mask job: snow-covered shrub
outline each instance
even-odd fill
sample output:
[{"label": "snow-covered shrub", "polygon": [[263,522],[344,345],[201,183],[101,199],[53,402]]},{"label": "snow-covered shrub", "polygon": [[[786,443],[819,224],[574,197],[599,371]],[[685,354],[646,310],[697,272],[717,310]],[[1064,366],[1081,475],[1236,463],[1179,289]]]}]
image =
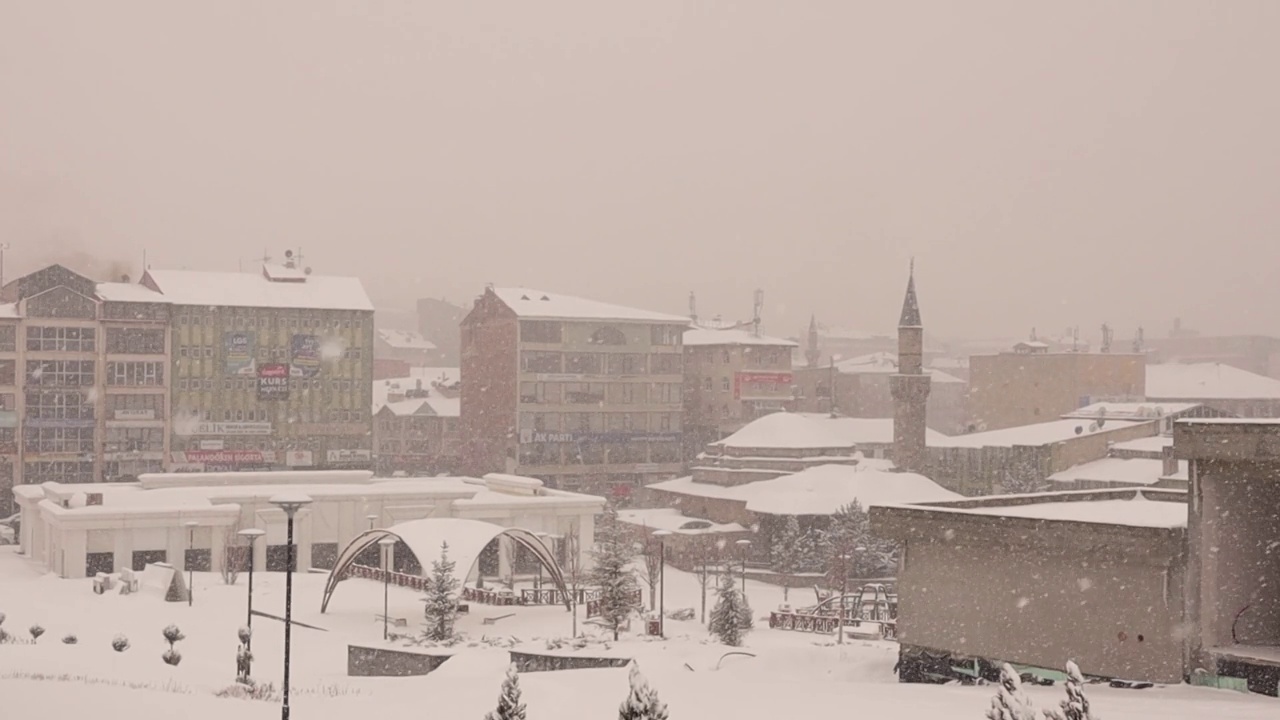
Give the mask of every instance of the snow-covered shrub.
[{"label": "snow-covered shrub", "polygon": [[177,642],[186,638],[176,625],[168,625],[162,632],[164,639],[169,643],[171,650]]},{"label": "snow-covered shrub", "polygon": [[486,714],[485,720],[526,720],[526,706],[521,700],[521,694],[516,666],[513,664],[508,667],[501,689],[497,709]]},{"label": "snow-covered shrub", "polygon": [[113,639],[111,644],[113,649],[118,652],[123,652],[128,649],[129,649],[130,645],[129,641],[126,636],[122,634],[118,634]]},{"label": "snow-covered shrub", "polygon": [[73,645],[78,643],[78,637],[74,634],[68,634],[61,639],[64,644]]},{"label": "snow-covered shrub", "polygon": [[1091,712],[1089,702],[1083,692],[1084,678],[1077,664],[1073,661],[1068,661],[1066,665],[1067,680],[1065,684],[1067,699],[1061,702],[1059,708],[1050,708],[1044,711],[1045,717],[1051,720],[1101,720]]},{"label": "snow-covered shrub", "polygon": [[252,632],[251,628],[247,626],[242,626],[237,630],[238,638],[242,644],[247,645],[250,643]]},{"label": "snow-covered shrub", "polygon": [[618,720],[668,720],[669,715],[666,704],[660,701],[656,692],[638,670],[638,664],[633,662],[630,669],[630,691],[628,697],[620,706]]},{"label": "snow-covered shrub", "polygon": [[181,661],[182,657],[180,653],[174,649],[170,649],[165,651],[162,655],[162,660],[167,664],[171,666],[177,666]]},{"label": "snow-covered shrub", "polygon": [[712,634],[723,643],[730,646],[740,646],[745,635],[754,626],[749,604],[739,589],[732,572],[725,572],[721,578],[717,601],[712,610],[709,629]]},{"label": "snow-covered shrub", "polygon": [[1020,677],[1007,662],[1001,665],[1000,680],[1000,688],[996,696],[992,697],[991,706],[986,713],[987,720],[1039,720],[1039,714],[1031,700],[1022,689]]},{"label": "snow-covered shrub", "polygon": [[275,702],[280,700],[280,694],[275,688],[273,683],[264,683],[260,684],[250,681],[246,683],[238,683],[219,690],[214,694],[218,697]]},{"label": "snow-covered shrub", "polygon": [[32,637],[33,643],[37,642],[39,637],[45,633],[45,629],[38,624],[34,624],[29,628],[29,632]]}]

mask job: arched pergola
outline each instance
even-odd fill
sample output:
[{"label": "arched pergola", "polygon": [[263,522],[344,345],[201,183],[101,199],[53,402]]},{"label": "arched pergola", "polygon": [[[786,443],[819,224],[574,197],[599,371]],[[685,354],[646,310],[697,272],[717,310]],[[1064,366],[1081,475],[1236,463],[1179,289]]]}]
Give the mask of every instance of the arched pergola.
[{"label": "arched pergola", "polygon": [[432,560],[439,557],[443,543],[448,542],[450,559],[455,562],[463,579],[468,575],[486,546],[495,539],[505,537],[530,551],[546,570],[565,601],[566,609],[572,608],[562,569],[551,550],[533,533],[524,529],[508,528],[477,520],[453,518],[429,518],[400,523],[390,528],[365,531],[350,542],[341,552],[327,579],[322,600],[321,613],[325,612],[335,590],[358,555],[384,538],[391,537],[405,544],[417,559],[424,572],[428,571]]}]

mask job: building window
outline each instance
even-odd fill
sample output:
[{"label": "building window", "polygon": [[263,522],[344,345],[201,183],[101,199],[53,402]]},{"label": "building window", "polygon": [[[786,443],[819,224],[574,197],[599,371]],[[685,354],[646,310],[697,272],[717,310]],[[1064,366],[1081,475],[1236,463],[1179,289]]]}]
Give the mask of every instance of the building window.
[{"label": "building window", "polygon": [[722,351],[722,363],[727,365],[731,363],[731,355],[730,350],[726,349]]},{"label": "building window", "polygon": [[535,373],[562,373],[562,354],[553,352],[525,351],[521,353],[521,371]]},{"label": "building window", "polygon": [[704,377],[703,388],[706,391],[713,391],[713,379],[710,377]]},{"label": "building window", "polygon": [[646,373],[646,356],[642,354],[630,353],[615,353],[607,356],[608,374],[613,375],[639,375]]},{"label": "building window", "polygon": [[94,427],[45,427],[37,428],[27,427],[23,429],[24,451],[32,453],[92,453],[94,449]]},{"label": "building window", "polygon": [[599,404],[605,402],[605,386],[601,383],[565,383],[564,388],[564,399],[566,404]]},{"label": "building window", "polygon": [[562,342],[562,324],[558,322],[542,321],[520,321],[520,338],[522,342],[552,344],[558,344]]},{"label": "building window", "polygon": [[599,345],[620,346],[626,344],[626,337],[621,331],[614,327],[607,326],[600,328],[593,332],[589,339],[589,343]]},{"label": "building window", "polygon": [[66,483],[90,483],[95,481],[93,462],[59,461],[48,461],[44,462],[24,462],[24,482],[30,484],[36,484],[48,481],[54,481]]},{"label": "building window", "polygon": [[25,414],[27,418],[38,419],[94,419],[94,404],[86,403],[80,392],[71,391],[28,390],[25,394]]},{"label": "building window", "polygon": [[4,325],[0,327],[0,352],[12,352],[16,351],[16,330],[15,326],[9,325]]},{"label": "building window", "polygon": [[565,356],[565,373],[574,374],[602,374],[602,355],[595,353],[567,353]]},{"label": "building window", "polygon": [[107,352],[119,354],[165,354],[165,329],[119,328],[107,328],[106,332]]},{"label": "building window", "polygon": [[655,375],[660,374],[682,374],[682,356],[674,353],[665,353],[651,355],[650,368],[650,372]]},{"label": "building window", "polygon": [[121,410],[125,417],[136,417],[140,419],[164,419],[164,404],[165,396],[161,394],[119,394],[113,393],[105,395],[109,418],[121,419]]},{"label": "building window", "polygon": [[27,350],[38,352],[94,352],[96,348],[96,332],[94,328],[58,327],[47,327],[33,326],[27,328]]},{"label": "building window", "polygon": [[109,453],[130,452],[162,452],[164,448],[164,433],[163,428],[107,428],[105,438],[104,451]]},{"label": "building window", "polygon": [[[134,362],[108,362],[106,376],[108,385],[117,386],[158,386],[163,385],[164,363],[158,362],[132,361]],[[200,380],[193,380],[193,389],[200,389]],[[212,389],[212,380],[207,381],[207,389]]]},{"label": "building window", "polygon": [[730,391],[731,387],[730,380],[727,376],[721,379],[721,390],[725,392]]},{"label": "building window", "polygon": [[26,366],[28,383],[34,385],[61,387],[69,387],[92,386],[94,382],[94,361],[28,361]]},{"label": "building window", "polygon": [[680,345],[683,334],[684,328],[679,326],[667,325],[658,325],[656,326],[651,326],[651,344],[669,346]]}]

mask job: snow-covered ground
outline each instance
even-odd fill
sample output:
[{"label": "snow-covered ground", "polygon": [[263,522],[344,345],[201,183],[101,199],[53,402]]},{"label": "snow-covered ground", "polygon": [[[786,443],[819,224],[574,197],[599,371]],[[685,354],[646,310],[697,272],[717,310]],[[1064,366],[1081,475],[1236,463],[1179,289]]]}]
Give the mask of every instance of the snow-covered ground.
[{"label": "snow-covered ground", "polygon": [[[0,708],[4,717],[69,717],[101,711],[135,719],[223,720],[232,713],[244,720],[279,717],[278,704],[217,698],[213,693],[234,683],[236,630],[245,620],[246,577],[227,587],[216,574],[196,574],[195,604],[166,603],[154,595],[93,595],[90,580],[64,580],[42,575],[11,547],[0,547],[0,606],[6,631],[26,639],[28,626],[38,623],[47,631],[38,644],[0,644]],[[742,650],[757,657],[728,657],[716,668],[727,648],[711,643],[697,622],[667,621],[668,641],[630,636],[609,649],[635,658],[676,719],[868,716],[900,719],[981,718],[993,692],[991,687],[901,685],[891,673],[897,652],[893,644],[857,642],[836,647],[829,637],[769,630],[760,622]],[[494,707],[509,655],[503,648],[466,646],[432,675],[416,678],[352,678],[346,676],[346,644],[382,645],[382,585],[368,580],[349,580],[340,585],[327,615],[318,612],[324,574],[294,576],[295,619],[325,628],[327,632],[295,627],[292,652],[293,718],[343,720],[376,712],[381,717],[479,718]],[[1185,686],[1133,691],[1089,687],[1095,709],[1108,720],[1246,719],[1275,717],[1280,700]],[[523,674],[521,681],[531,720],[581,720],[613,717],[628,688],[626,670],[582,670]],[[563,608],[501,608],[474,606],[459,626],[473,641],[485,636],[515,638],[527,650],[545,649],[547,638],[568,637],[572,620]],[[283,629],[278,622],[255,617],[254,677],[280,684]],[[255,574],[255,609],[283,615],[283,575]],[[693,576],[668,570],[667,608],[698,607],[699,591]],[[417,624],[422,608],[418,593],[391,587],[390,614]],[[184,658],[177,668],[162,663],[163,627],[176,623],[187,636],[178,646]],[[781,600],[782,589],[748,582],[748,594],[760,617]],[[1031,693],[1043,706],[1060,698],[1061,688],[1032,688]],[[132,648],[117,654],[109,645],[117,633],[127,635]],[[486,626],[481,619],[510,612],[516,615]],[[806,603],[812,591],[792,591],[792,601]],[[66,634],[76,633],[78,644],[62,644]]]}]

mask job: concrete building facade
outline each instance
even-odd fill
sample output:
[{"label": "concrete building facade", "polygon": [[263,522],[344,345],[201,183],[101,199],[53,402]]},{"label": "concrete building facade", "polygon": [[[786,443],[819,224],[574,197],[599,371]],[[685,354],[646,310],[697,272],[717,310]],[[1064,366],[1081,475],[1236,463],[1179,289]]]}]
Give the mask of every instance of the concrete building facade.
[{"label": "concrete building facade", "polygon": [[[892,376],[898,372],[897,353],[876,353],[841,361],[827,368],[802,368],[795,370],[796,395],[795,410],[807,412],[830,412],[833,407],[838,414],[853,417],[872,418],[893,417],[895,405],[891,390]],[[930,377],[930,390],[926,403],[926,424],[932,429],[945,434],[958,434],[968,427],[967,384],[958,377],[935,368],[925,368],[924,373]]]},{"label": "concrete building facade", "polygon": [[1143,400],[1145,395],[1145,358],[1138,354],[1110,353],[1053,353],[1029,343],[1022,343],[1016,351],[970,357],[968,407],[975,430],[993,430],[1044,422],[1095,402],[1106,401],[1126,402]]},{"label": "concrete building facade", "polygon": [[792,341],[767,337],[748,329],[697,327],[684,331],[684,439],[688,457],[692,457],[706,445],[729,435],[763,415],[785,409],[793,397],[792,352],[796,345]]},{"label": "concrete building facade", "polygon": [[675,475],[681,467],[684,374],[682,341],[688,318],[649,312],[525,288],[488,288],[462,321],[461,412],[464,466],[471,475],[500,470],[540,478],[552,487],[588,490],[625,497],[642,484]]},{"label": "concrete building facade", "polygon": [[413,385],[395,388],[389,392],[385,403],[374,414],[374,448],[375,470],[388,475],[398,472],[425,475],[460,472],[460,404],[457,391],[437,382],[425,387],[420,378]]}]

